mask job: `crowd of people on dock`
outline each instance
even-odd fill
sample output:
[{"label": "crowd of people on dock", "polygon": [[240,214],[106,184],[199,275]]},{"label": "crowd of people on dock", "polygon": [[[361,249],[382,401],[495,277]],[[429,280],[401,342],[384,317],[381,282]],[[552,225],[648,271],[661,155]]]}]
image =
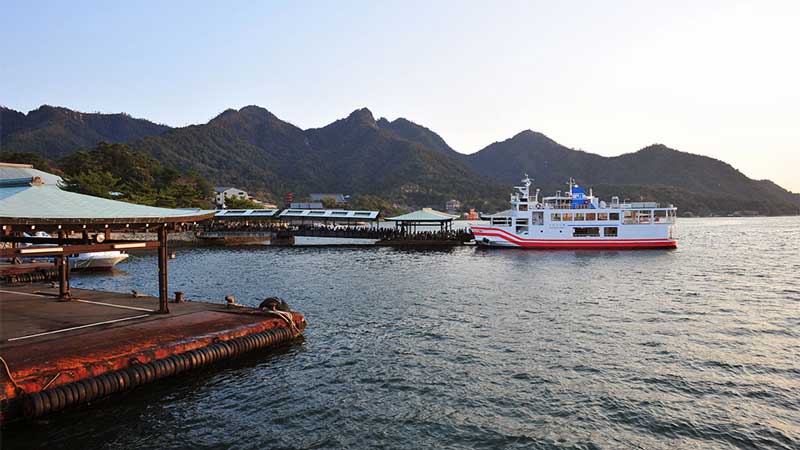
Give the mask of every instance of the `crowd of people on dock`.
[{"label": "crowd of people on dock", "polygon": [[450,230],[448,229],[419,231],[407,228],[384,228],[376,226],[353,226],[310,224],[296,224],[253,222],[228,222],[216,221],[204,226],[203,231],[220,232],[265,232],[274,233],[277,238],[301,235],[305,236],[326,237],[357,238],[376,239],[384,241],[456,241],[465,242],[472,239],[472,235],[465,229]]}]

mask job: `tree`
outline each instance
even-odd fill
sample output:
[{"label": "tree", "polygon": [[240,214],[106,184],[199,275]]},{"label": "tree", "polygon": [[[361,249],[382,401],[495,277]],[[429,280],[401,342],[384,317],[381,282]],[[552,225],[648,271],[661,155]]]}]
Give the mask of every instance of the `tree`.
[{"label": "tree", "polygon": [[263,205],[246,198],[241,198],[234,196],[230,197],[225,197],[225,204],[227,209],[264,209]]},{"label": "tree", "polygon": [[382,216],[389,217],[401,214],[406,211],[399,207],[378,196],[368,195],[354,196],[350,202],[350,209],[359,210],[380,211]]},{"label": "tree", "polygon": [[115,177],[111,173],[104,171],[94,171],[90,172],[83,172],[70,176],[64,177],[64,189],[71,191],[103,198],[111,198],[111,193],[119,183],[120,179]]},{"label": "tree", "polygon": [[325,209],[347,209],[348,207],[347,203],[342,203],[338,202],[335,198],[331,197],[325,197],[320,200],[322,204]]},{"label": "tree", "polygon": [[39,155],[33,153],[19,152],[8,150],[0,151],[0,161],[8,163],[23,164],[31,164],[36,169],[47,172],[52,172],[52,169],[47,161]]},{"label": "tree", "polygon": [[66,189],[91,195],[122,200],[140,204],[173,208],[180,207],[191,207],[206,208],[210,206],[211,186],[206,180],[193,173],[184,175],[172,167],[165,166],[146,154],[130,149],[126,144],[112,144],[101,142],[94,148],[77,152],[60,160],[59,164],[63,169]]}]

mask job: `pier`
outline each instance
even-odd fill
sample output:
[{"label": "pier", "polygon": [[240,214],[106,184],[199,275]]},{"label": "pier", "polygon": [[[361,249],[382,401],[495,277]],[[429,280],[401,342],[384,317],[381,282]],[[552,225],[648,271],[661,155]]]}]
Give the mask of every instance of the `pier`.
[{"label": "pier", "polygon": [[305,328],[305,320],[301,313],[293,313],[291,322],[271,312],[252,308],[192,301],[170,304],[170,314],[159,314],[159,299],[154,297],[76,289],[72,289],[72,301],[60,302],[58,289],[42,283],[11,287],[0,286],[0,354],[3,360],[0,369],[0,399],[2,403],[2,420],[37,417],[121,392],[161,379],[296,339]]},{"label": "pier", "polygon": [[[186,302],[183,293],[176,292],[171,301],[168,283],[168,233],[189,229],[214,215],[214,211],[165,209],[104,199],[62,190],[53,176],[26,166],[13,165],[3,168],[15,176],[0,180],[0,257],[8,260],[0,272],[16,277],[48,270],[57,272],[58,283],[9,284],[0,287],[0,423],[21,418],[33,418],[109,396],[135,387],[297,338],[305,328],[305,320],[302,314],[287,311],[263,310],[222,303]],[[158,296],[91,291],[71,288],[69,258],[81,253],[140,250],[155,249],[157,253]],[[156,233],[157,241],[131,241],[111,239],[112,233],[133,231]],[[45,236],[32,235],[39,231],[47,232]],[[39,262],[23,262],[34,257]]]},{"label": "pier", "polygon": [[453,216],[426,208],[406,215],[385,219],[394,223],[395,227],[381,227],[379,219],[379,211],[321,210],[306,209],[266,210],[218,210],[211,221],[204,222],[198,234],[199,239],[209,243],[236,244],[252,244],[278,246],[362,246],[366,245],[385,246],[453,246],[462,245],[472,240],[473,236],[469,231],[453,229]]}]

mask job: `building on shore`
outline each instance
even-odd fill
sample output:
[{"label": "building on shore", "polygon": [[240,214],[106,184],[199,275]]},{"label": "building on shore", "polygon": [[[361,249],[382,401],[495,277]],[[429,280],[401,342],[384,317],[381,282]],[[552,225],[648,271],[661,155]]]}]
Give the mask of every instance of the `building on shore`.
[{"label": "building on shore", "polygon": [[215,194],[214,201],[215,205],[221,208],[225,208],[225,199],[229,198],[248,199],[250,198],[247,192],[243,190],[234,187],[216,186],[215,189]]},{"label": "building on shore", "polygon": [[294,201],[294,193],[290,191],[285,194],[283,199],[284,207],[289,208]]},{"label": "building on shore", "polygon": [[461,203],[459,200],[455,199],[450,199],[452,200],[448,200],[445,204],[445,210],[446,210],[448,214],[455,214],[459,212],[461,208]]}]

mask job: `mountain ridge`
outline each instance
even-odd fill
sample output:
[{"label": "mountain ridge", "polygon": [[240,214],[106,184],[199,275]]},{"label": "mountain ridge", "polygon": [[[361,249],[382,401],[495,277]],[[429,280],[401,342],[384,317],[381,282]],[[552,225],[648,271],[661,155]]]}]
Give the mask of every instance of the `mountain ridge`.
[{"label": "mountain ridge", "polygon": [[126,142],[146,136],[161,134],[171,128],[167,126],[154,123],[147,120],[134,118],[124,113],[107,114],[97,113],[87,113],[71,110],[67,108],[44,105],[26,114],[0,105],[0,145],[5,148],[23,151],[32,151],[44,157],[55,159],[66,156],[81,148],[93,146],[102,141],[119,143]]},{"label": "mountain ridge", "polygon": [[[334,191],[381,196],[410,207],[429,206],[440,207],[446,199],[456,198],[466,205],[486,210],[503,208],[508,191],[526,171],[545,193],[563,188],[564,181],[571,176],[604,196],[648,197],[700,214],[750,209],[765,214],[797,214],[800,210],[800,195],[788,191],[768,180],[752,180],[725,162],[704,156],[674,150],[663,144],[652,144],[633,152],[607,157],[563,146],[542,133],[527,129],[471,154],[458,153],[436,132],[405,118],[377,119],[366,106],[322,127],[303,130],[259,106],[249,105],[236,109],[226,109],[206,123],[172,128],[122,114],[110,115],[78,112],[45,105],[26,114],[6,108],[0,109],[3,148],[33,152],[51,159],[97,144],[87,141],[115,133],[106,124],[116,121],[123,122],[115,138],[128,137],[124,142],[172,167],[197,172],[215,183],[237,185],[278,199],[288,190],[301,194],[317,191]],[[55,141],[59,144],[55,150],[48,145]]]}]

